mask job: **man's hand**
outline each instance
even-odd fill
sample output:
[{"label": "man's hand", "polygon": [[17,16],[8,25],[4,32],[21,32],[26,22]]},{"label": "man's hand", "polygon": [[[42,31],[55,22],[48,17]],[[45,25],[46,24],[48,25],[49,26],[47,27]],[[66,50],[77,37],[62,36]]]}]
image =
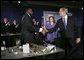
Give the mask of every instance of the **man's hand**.
[{"label": "man's hand", "polygon": [[42,28],[46,31],[44,32],[48,32],[48,31],[45,26]]},{"label": "man's hand", "polygon": [[48,31],[45,26],[41,26],[43,27],[39,29],[39,33],[40,31],[43,35],[47,34],[45,33],[48,32]]},{"label": "man's hand", "polygon": [[76,40],[76,44],[78,44],[80,42],[80,38],[77,38]]},{"label": "man's hand", "polygon": [[34,25],[36,25],[36,23],[35,19],[33,19]]},{"label": "man's hand", "polygon": [[40,27],[39,32],[42,32],[44,30],[41,28]]}]

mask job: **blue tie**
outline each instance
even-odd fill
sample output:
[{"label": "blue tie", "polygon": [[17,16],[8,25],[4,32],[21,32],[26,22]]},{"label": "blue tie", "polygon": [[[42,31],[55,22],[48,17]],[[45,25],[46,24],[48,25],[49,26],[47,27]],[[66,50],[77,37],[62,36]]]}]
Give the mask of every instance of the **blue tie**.
[{"label": "blue tie", "polygon": [[66,29],[66,25],[65,18],[63,18],[63,21],[65,29]]}]

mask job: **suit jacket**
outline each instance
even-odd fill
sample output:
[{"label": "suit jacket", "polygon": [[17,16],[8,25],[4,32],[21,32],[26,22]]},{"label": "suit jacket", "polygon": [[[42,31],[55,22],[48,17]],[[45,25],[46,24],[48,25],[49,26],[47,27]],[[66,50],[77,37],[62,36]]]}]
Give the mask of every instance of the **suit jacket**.
[{"label": "suit jacket", "polygon": [[60,30],[60,32],[61,38],[67,37],[65,38],[68,38],[73,39],[77,37],[80,37],[80,32],[76,25],[75,20],[73,17],[69,16],[68,17],[67,22],[67,26],[65,31],[63,20],[62,22],[62,18],[58,20],[54,28],[48,29],[49,33],[50,32],[56,31],[59,27]]},{"label": "suit jacket", "polygon": [[10,31],[12,33],[17,33],[18,31],[18,27],[15,26],[17,25],[11,24],[10,28],[11,26]]},{"label": "suit jacket", "polygon": [[5,33],[10,32],[9,30],[10,26],[5,24],[3,21],[1,24],[1,33]]},{"label": "suit jacket", "polygon": [[32,33],[33,33],[35,29],[33,23],[33,19],[32,15],[30,16],[26,13],[23,17],[21,23],[21,30],[22,36],[21,34],[22,38],[21,36],[22,40],[22,42],[23,44],[28,43],[32,41]]}]

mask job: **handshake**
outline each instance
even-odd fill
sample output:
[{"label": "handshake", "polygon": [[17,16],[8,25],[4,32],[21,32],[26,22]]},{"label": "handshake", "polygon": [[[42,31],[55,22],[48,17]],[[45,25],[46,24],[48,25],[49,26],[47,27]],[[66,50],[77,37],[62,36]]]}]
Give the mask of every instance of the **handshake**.
[{"label": "handshake", "polygon": [[45,32],[49,32],[48,31],[45,26],[43,26],[39,29],[39,33],[40,32],[44,35],[47,33]]}]

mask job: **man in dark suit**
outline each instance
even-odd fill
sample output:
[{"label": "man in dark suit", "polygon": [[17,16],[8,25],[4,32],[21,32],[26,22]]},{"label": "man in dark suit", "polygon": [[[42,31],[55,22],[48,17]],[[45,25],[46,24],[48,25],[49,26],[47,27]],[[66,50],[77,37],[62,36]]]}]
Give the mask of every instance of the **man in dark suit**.
[{"label": "man in dark suit", "polygon": [[[2,34],[6,34],[10,32],[10,24],[8,20],[8,18],[4,18],[2,23],[1,24],[1,32]],[[5,45],[6,47],[10,47],[10,43],[11,44],[8,36],[2,36],[1,39],[1,41],[5,41]],[[2,43],[2,45],[3,45],[3,44]]]},{"label": "man in dark suit", "polygon": [[13,22],[13,24],[11,24],[11,31],[9,32],[14,33],[18,33],[19,28],[18,30],[19,26],[19,25],[16,21],[15,19]]},{"label": "man in dark suit", "polygon": [[9,32],[10,23],[9,23],[7,18],[4,18],[2,23],[1,24],[1,33],[5,33],[4,34]]},{"label": "man in dark suit", "polygon": [[33,12],[31,8],[27,8],[26,11],[25,15],[22,17],[21,26],[21,36],[22,40],[21,38],[21,44],[31,43],[33,39],[32,38],[32,34],[35,30],[33,22],[33,15],[32,17]]},{"label": "man in dark suit", "polygon": [[67,59],[69,55],[69,53],[72,48],[73,47],[80,42],[80,32],[76,25],[75,20],[73,17],[69,16],[68,15],[68,9],[66,8],[60,8],[59,13],[61,17],[57,22],[56,26],[53,28],[47,30],[45,27],[45,31],[50,32],[50,33],[57,30],[59,27],[60,31],[60,35],[61,35],[59,42],[58,40],[56,41],[57,45],[65,49],[65,52]]}]

